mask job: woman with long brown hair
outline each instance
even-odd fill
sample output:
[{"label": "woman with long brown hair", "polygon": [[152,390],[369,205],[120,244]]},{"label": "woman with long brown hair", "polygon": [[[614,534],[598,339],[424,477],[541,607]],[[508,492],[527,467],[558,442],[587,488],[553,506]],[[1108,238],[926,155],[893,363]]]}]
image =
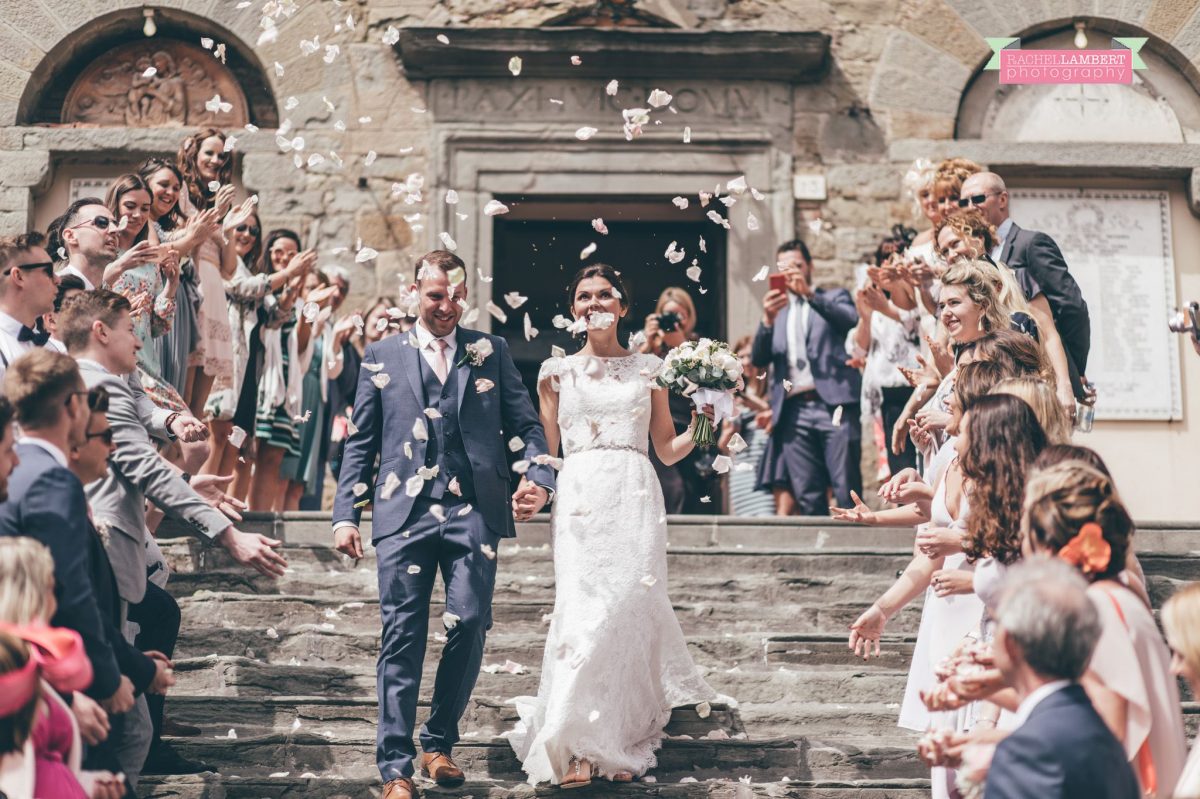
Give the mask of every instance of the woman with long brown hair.
[{"label": "woman with long brown hair", "polygon": [[[219,228],[215,232],[201,239],[191,253],[195,263],[202,302],[200,309],[198,347],[189,362],[190,369],[184,397],[194,416],[202,417],[205,404],[216,377],[231,378],[234,368],[234,358],[223,277],[236,257],[233,241],[224,241]],[[234,192],[232,184],[233,164],[232,152],[225,149],[226,135],[216,128],[205,128],[187,137],[183,142],[177,155],[177,167],[182,175],[184,191],[179,201],[181,211],[188,219],[211,212],[218,224],[231,209]]]}]

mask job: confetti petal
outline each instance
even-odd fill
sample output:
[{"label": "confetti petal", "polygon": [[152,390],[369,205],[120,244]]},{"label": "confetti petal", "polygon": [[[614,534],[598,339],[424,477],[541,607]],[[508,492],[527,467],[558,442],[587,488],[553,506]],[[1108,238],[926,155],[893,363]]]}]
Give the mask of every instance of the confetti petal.
[{"label": "confetti petal", "polygon": [[502,202],[492,199],[485,206],[483,210],[485,216],[491,217],[508,213],[510,208]]},{"label": "confetti petal", "polygon": [[597,248],[597,243],[592,242],[580,251],[580,260],[585,260],[595,252]]},{"label": "confetti petal", "polygon": [[767,279],[769,272],[769,265],[763,265],[757,273],[753,277],[751,282],[760,282]]},{"label": "confetti petal", "polygon": [[529,298],[517,292],[509,292],[504,294],[504,300],[509,307],[515,310],[525,303]]},{"label": "confetti petal", "polygon": [[668,93],[660,89],[654,89],[650,94],[647,101],[649,105],[655,108],[660,108],[669,105],[673,97]]},{"label": "confetti petal", "polygon": [[508,70],[515,76],[519,76],[521,72],[523,63],[521,58],[518,56],[513,56],[508,63]]},{"label": "confetti petal", "polygon": [[590,126],[584,126],[577,129],[574,136],[581,141],[585,141],[593,137],[598,131],[598,129]]},{"label": "confetti petal", "polygon": [[618,80],[612,79],[606,86],[605,90],[607,95],[611,96],[615,96],[618,92],[619,84]]},{"label": "confetti petal", "polygon": [[592,226],[595,231],[602,235],[607,235],[609,231],[604,222],[603,218],[596,218],[592,220]]},{"label": "confetti petal", "polygon": [[371,382],[378,388],[382,390],[390,383],[390,376],[385,373],[380,373],[375,375],[371,378]]}]

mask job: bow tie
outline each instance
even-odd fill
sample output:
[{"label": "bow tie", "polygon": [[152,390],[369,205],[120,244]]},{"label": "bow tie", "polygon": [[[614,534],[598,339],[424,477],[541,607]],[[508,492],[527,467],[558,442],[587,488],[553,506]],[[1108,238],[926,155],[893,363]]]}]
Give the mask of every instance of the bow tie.
[{"label": "bow tie", "polygon": [[32,341],[35,346],[44,346],[50,338],[50,334],[46,331],[38,330],[22,325],[17,337],[19,342]]}]

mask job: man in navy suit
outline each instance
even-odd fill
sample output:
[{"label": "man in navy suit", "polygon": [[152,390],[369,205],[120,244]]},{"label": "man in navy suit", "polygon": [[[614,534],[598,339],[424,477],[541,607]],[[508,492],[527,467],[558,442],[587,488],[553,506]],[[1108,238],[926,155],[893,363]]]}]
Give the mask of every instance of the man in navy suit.
[{"label": "man in navy suit", "polygon": [[800,239],[783,243],[777,251],[778,266],[786,278],[786,290],[772,289],[763,298],[764,315],[752,343],[752,362],[757,368],[771,367],[771,389],[772,431],[758,474],[758,489],[774,491],[778,514],[828,515],[827,491],[832,486],[835,502],[846,507],[851,501],[850,491],[861,491],[861,430],[859,418],[861,374],[847,364],[846,335],[859,322],[854,300],[846,289],[812,289],[812,264],[807,247]]},{"label": "man in navy suit", "polygon": [[1009,571],[996,615],[998,626],[993,645],[993,657],[1007,684],[1015,690],[1020,700],[1013,732],[998,744],[987,775],[985,799],[1138,799],[1139,786],[1124,749],[1095,710],[1079,680],[1085,672],[1101,632],[1099,616],[1078,573],[1058,560],[1035,558]]},{"label": "man in navy suit", "polygon": [[[412,779],[416,755],[412,737],[428,630],[429,603],[436,573],[440,570],[446,587],[445,643],[436,676],[430,716],[421,732],[421,771],[443,786],[457,786],[466,778],[450,757],[462,717],[479,673],[486,633],[490,626],[498,540],[515,535],[514,516],[525,521],[545,505],[555,484],[544,433],[504,339],[457,327],[466,300],[465,263],[451,252],[436,249],[419,260],[415,290],[419,298],[418,320],[412,331],[370,344],[364,353],[352,416],[353,431],[346,442],[332,517],[337,549],[355,559],[363,556],[359,525],[362,505],[372,502],[372,541],[376,550],[383,632],[377,671],[380,717],[377,739],[377,763],[384,781],[383,799],[409,799],[417,795]],[[508,450],[516,451],[529,466],[510,505]]]}]

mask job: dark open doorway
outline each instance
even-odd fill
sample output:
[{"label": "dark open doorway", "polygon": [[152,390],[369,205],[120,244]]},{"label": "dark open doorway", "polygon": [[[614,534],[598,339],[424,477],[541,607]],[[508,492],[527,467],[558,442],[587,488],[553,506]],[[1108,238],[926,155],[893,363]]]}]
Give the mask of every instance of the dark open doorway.
[{"label": "dark open doorway", "polygon": [[[568,314],[566,286],[577,270],[588,263],[608,263],[621,272],[632,298],[632,308],[621,327],[621,340],[642,327],[647,314],[653,313],[658,296],[667,286],[685,287],[697,307],[697,334],[722,338],[726,335],[723,288],[726,275],[726,230],[710,221],[694,197],[685,211],[674,206],[670,197],[636,197],[610,201],[576,197],[539,195],[535,197],[511,196],[498,198],[511,208],[509,213],[494,218],[492,298],[508,313],[507,323],[493,322],[493,332],[507,338],[517,365],[536,402],[536,378],[539,366],[556,343],[569,353],[577,350],[581,343],[551,324],[555,314]],[[515,291],[530,299],[514,312],[501,299],[505,293]],[[686,256],[678,263],[670,263],[664,254],[673,240]],[[539,335],[527,343],[524,334],[524,315],[527,311]],[[695,258],[702,270],[699,284],[685,276]],[[597,234],[590,221],[602,217],[609,234]],[[584,260],[580,258],[581,251],[594,241],[598,248]],[[706,252],[699,250],[703,236]]]}]

